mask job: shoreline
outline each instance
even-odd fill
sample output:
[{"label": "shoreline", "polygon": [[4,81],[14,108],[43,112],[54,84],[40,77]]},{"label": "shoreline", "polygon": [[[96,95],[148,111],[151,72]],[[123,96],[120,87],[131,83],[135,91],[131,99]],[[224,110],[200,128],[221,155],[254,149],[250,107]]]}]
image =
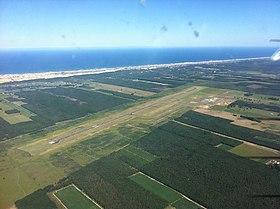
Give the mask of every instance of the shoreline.
[{"label": "shoreline", "polygon": [[164,67],[182,67],[190,65],[203,64],[227,63],[242,61],[251,60],[256,60],[271,59],[271,57],[258,57],[254,58],[241,58],[237,59],[215,60],[204,61],[184,62],[179,63],[161,64],[154,64],[148,65],[130,66],[123,67],[107,68],[103,68],[85,69],[66,71],[56,71],[32,73],[14,74],[0,74],[0,84],[7,83],[24,81],[31,80],[43,79],[60,78],[75,76],[82,75],[97,74],[127,70],[147,70],[156,69]]}]

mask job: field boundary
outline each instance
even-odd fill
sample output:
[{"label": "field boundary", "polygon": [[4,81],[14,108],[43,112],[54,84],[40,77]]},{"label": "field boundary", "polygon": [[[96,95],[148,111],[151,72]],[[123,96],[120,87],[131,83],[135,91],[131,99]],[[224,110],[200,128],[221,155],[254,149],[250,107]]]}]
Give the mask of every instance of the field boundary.
[{"label": "field boundary", "polygon": [[[171,187],[170,187],[159,181],[155,179],[140,171],[136,173],[130,176],[133,176],[139,174],[139,173],[145,176],[153,181],[154,181],[165,187],[167,187],[174,191],[175,192],[181,195],[183,197],[178,199],[178,200],[184,198],[200,207],[204,209],[208,209],[207,208],[196,202],[190,198],[188,197],[176,190]],[[176,199],[175,203],[177,201]]]},{"label": "field boundary", "polygon": [[229,136],[213,131],[206,129],[195,126],[185,123],[175,120],[171,120],[174,122],[188,127],[200,130],[205,131],[209,133],[213,134],[230,139],[244,143],[246,143],[252,146],[256,146],[270,151],[275,153],[279,153],[279,150],[274,149],[261,145],[257,144],[244,140]]},{"label": "field boundary", "polygon": [[74,184],[73,183],[65,187],[61,188],[57,190],[53,193],[54,195],[65,208],[67,209],[67,208],[62,202],[55,194],[60,191],[69,187],[72,186],[76,189],[82,194],[89,200],[95,204],[95,205],[101,209],[105,209],[100,205],[96,202],[96,201],[91,198],[85,193]]},{"label": "field boundary", "polygon": [[[58,190],[55,192],[53,192],[53,195],[59,203],[60,205],[61,203],[62,207],[65,207],[63,208],[68,209],[63,203],[56,195],[57,194],[55,194]],[[64,188],[66,188],[65,186]],[[67,187],[68,187],[68,186],[67,185]]]}]

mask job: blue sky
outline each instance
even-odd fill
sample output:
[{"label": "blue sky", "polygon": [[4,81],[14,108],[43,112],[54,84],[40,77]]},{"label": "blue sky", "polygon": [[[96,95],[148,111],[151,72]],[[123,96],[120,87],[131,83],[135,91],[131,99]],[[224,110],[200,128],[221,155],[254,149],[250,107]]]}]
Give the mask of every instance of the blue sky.
[{"label": "blue sky", "polygon": [[273,38],[280,38],[280,0],[274,0],[74,0],[0,0],[0,48],[29,48],[102,47],[185,47],[208,46],[279,46],[280,44],[268,41]]}]

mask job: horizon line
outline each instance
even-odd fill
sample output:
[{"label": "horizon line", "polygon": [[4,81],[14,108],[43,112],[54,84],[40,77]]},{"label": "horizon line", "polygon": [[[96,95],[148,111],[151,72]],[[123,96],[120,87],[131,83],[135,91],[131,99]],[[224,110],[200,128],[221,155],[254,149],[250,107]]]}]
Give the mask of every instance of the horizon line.
[{"label": "horizon line", "polygon": [[113,46],[93,47],[18,47],[20,48],[14,47],[7,47],[1,48],[0,46],[0,51],[3,50],[59,50],[78,49],[76,50],[83,49],[127,49],[132,48],[136,49],[151,48],[279,48],[279,46],[252,46],[254,45],[250,46],[243,45],[239,46]]}]

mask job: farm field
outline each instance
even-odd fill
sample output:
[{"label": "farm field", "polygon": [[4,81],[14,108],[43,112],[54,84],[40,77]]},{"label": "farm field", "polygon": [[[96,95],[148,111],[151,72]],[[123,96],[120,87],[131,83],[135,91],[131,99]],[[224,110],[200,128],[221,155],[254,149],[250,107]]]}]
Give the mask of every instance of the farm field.
[{"label": "farm field", "polygon": [[[264,194],[277,194],[279,186],[277,182],[280,182],[280,177],[279,172],[269,169],[266,165],[241,157],[218,148],[216,146],[222,143],[226,143],[236,147],[241,146],[240,142],[197,129],[185,126],[175,122],[169,122],[160,126],[138,140],[132,142],[133,147],[131,151],[135,150],[135,154],[127,155],[124,151],[127,147],[89,164],[73,173],[68,176],[69,181],[73,183],[83,190],[87,195],[95,200],[105,208],[164,208],[171,205],[176,208],[194,208],[193,204],[189,203],[184,200],[180,199],[180,195],[173,190],[178,191],[183,195],[200,205],[196,208],[240,208],[244,206],[249,209],[261,209],[263,205],[270,208],[275,209],[280,205],[277,199],[260,198]],[[139,153],[145,152],[157,157],[140,164],[137,160]],[[155,184],[149,177],[167,186]],[[257,199],[252,199],[253,195],[261,196]],[[144,178],[139,171],[145,174]],[[242,186],[246,184],[246,188]],[[231,187],[235,188],[233,191]]]},{"label": "farm field", "polygon": [[266,162],[270,159],[279,159],[280,157],[280,151],[275,151],[261,147],[252,145],[250,144],[244,143],[242,144],[237,146],[228,151],[235,154],[236,154],[240,156],[252,158],[252,159],[264,162]]},{"label": "farm field", "polygon": [[[170,209],[193,209],[197,208],[232,209],[244,208],[249,209],[278,209],[280,206],[278,201],[280,176],[276,167],[265,163],[272,160],[278,162],[280,149],[278,115],[280,99],[277,74],[279,66],[265,60],[254,60],[229,63],[221,63],[160,68],[156,69],[130,70],[92,75],[47,79],[1,84],[0,105],[0,179],[0,209],[9,209],[15,202],[18,209],[46,209],[63,208],[52,194],[58,191],[62,191],[61,202],[69,202],[67,208],[78,208],[76,198],[84,198],[79,191],[68,185],[75,185],[88,196],[106,209]],[[24,121],[15,115],[23,116],[31,121]],[[10,121],[4,119],[5,115],[12,117]]]},{"label": "farm field", "polygon": [[69,187],[63,188],[59,190],[54,193],[55,195],[62,203],[68,209],[78,209],[76,208],[83,209],[98,209],[102,208],[100,207],[93,202],[93,201],[89,199],[76,188],[75,186],[71,185]]},{"label": "farm field", "polygon": [[[7,101],[2,100],[1,102],[0,100],[0,117],[10,124],[12,125],[15,124],[19,123],[24,122],[32,121],[32,119],[24,114],[23,115],[22,111],[17,110],[21,108],[18,107],[17,109],[14,109],[15,108],[13,107],[17,105],[13,105]],[[8,111],[15,111],[12,113],[8,113]],[[21,110],[23,109],[22,107]]]},{"label": "farm field", "polygon": [[230,123],[233,121],[229,120],[220,118],[204,114],[193,111],[189,111],[177,120],[181,122],[201,128],[205,128],[207,130],[214,131],[218,133],[230,136],[242,140],[258,144],[259,145],[270,147],[270,148],[280,150],[280,145],[279,136],[276,134],[269,133],[244,127],[239,126]]},{"label": "farm field", "polygon": [[[78,168],[120,149],[128,144],[133,139],[137,139],[148,132],[151,125],[160,123],[169,119],[170,116],[173,117],[191,107],[185,105],[188,101],[198,97],[204,97],[212,91],[204,92],[202,87],[181,89],[176,93],[172,92],[172,95],[165,95],[161,98],[155,98],[146,103],[142,101],[139,105],[124,111],[116,111],[93,120],[84,122],[70,128],[52,132],[43,137],[37,138],[36,135],[32,136],[25,136],[24,142],[21,138],[12,141],[14,142],[12,150],[19,150],[20,156],[14,152],[10,151],[2,157],[1,166],[5,167],[8,171],[16,174],[17,168],[21,172],[26,172],[30,173],[25,181],[30,185],[27,194],[30,192],[54,182],[62,178],[67,174],[74,171]],[[17,184],[15,187],[9,187],[9,199],[6,199],[0,203],[6,205],[24,196]],[[68,136],[68,133],[70,138],[52,146],[47,143],[57,136]],[[81,131],[86,125],[92,129],[92,132],[86,133],[80,133],[75,136],[72,135],[73,131]],[[13,180],[9,181],[1,181],[2,188],[5,188],[12,184]],[[106,123],[106,125],[92,128],[96,123]],[[0,173],[7,179],[5,171]],[[42,171],[46,170],[45,175],[37,171]],[[62,152],[58,156],[55,152]],[[108,134],[105,138],[106,132],[114,134]],[[30,172],[34,167],[36,171]],[[218,92],[214,89],[213,94]],[[115,118],[117,121],[110,121]],[[127,118],[131,120],[123,121]],[[7,147],[11,146],[7,143]],[[6,149],[2,151],[5,153]]]},{"label": "farm field", "polygon": [[147,190],[151,192],[157,196],[169,202],[170,203],[174,202],[182,197],[179,193],[164,185],[157,182],[141,173],[136,173],[129,177],[130,179],[138,184]]},{"label": "farm field", "polygon": [[140,173],[133,174],[133,175],[129,177],[131,179],[147,190],[151,192],[161,198],[167,201],[168,201],[169,204],[177,209],[183,208],[188,209],[193,209],[191,208],[199,209],[204,207],[201,207],[195,203],[185,198],[183,195],[169,187],[159,182],[144,174],[140,172]]},{"label": "farm field", "polygon": [[[169,122],[155,130],[141,139],[135,142],[136,145],[147,151],[160,157],[160,158],[142,167],[141,171],[163,183],[181,192],[192,199],[206,207],[213,208],[263,208],[261,204],[265,204],[271,208],[278,208],[279,202],[275,199],[259,199],[255,201],[249,197],[252,190],[258,193],[271,193],[278,194],[279,191],[274,184],[267,185],[268,181],[264,179],[269,176],[275,180],[269,181],[276,183],[280,177],[278,173],[269,169],[264,165],[260,164],[248,159],[242,158],[215,147],[223,139],[215,134],[208,133],[172,122]],[[251,169],[253,169],[254,176],[252,176]],[[242,186],[246,183],[246,189]],[[232,190],[229,185],[236,189]]]}]

